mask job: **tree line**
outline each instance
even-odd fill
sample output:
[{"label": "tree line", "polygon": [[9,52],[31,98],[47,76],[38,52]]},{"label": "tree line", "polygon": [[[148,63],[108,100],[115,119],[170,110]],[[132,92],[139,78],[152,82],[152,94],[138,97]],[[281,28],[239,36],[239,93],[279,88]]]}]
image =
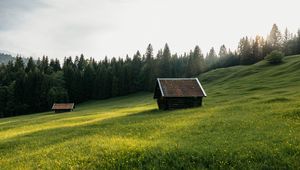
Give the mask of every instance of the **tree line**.
[{"label": "tree line", "polygon": [[172,54],[167,44],[154,55],[152,44],[149,44],[144,55],[137,51],[132,57],[118,58],[114,57],[110,59],[106,57],[102,60],[97,62],[92,58],[87,59],[84,55],[73,57],[65,57],[64,61],[61,65],[59,59],[49,59],[46,55],[36,61],[30,57],[26,65],[21,57],[16,57],[16,61],[10,61],[5,65],[0,65],[0,117],[5,117],[47,111],[49,110],[54,102],[71,102],[80,103],[88,100],[97,99],[103,99],[130,94],[141,91],[153,91],[157,77],[192,77],[197,76],[202,73],[217,68],[252,64],[264,59],[266,55],[275,50],[279,50],[283,52],[287,55],[300,54],[300,31],[294,35],[285,30],[284,35],[279,31],[278,27],[274,24],[270,33],[266,40],[261,36],[257,36],[253,39],[244,36],[240,41],[237,50],[233,51],[227,49],[225,45],[221,45],[218,54],[213,47],[205,56],[198,45],[190,52],[180,55],[176,54]]}]

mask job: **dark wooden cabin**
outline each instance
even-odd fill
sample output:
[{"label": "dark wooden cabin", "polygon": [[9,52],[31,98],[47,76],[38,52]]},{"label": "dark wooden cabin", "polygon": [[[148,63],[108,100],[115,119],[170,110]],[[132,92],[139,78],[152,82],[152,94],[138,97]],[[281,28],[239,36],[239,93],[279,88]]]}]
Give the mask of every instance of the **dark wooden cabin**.
[{"label": "dark wooden cabin", "polygon": [[74,103],[54,103],[52,107],[52,110],[56,111],[55,112],[55,113],[68,112],[73,111],[74,107]]},{"label": "dark wooden cabin", "polygon": [[157,78],[155,90],[154,95],[154,99],[157,99],[157,103],[159,108],[164,110],[168,109],[185,108],[201,106],[202,104],[202,99],[207,96],[201,84],[198,79],[199,78]]}]

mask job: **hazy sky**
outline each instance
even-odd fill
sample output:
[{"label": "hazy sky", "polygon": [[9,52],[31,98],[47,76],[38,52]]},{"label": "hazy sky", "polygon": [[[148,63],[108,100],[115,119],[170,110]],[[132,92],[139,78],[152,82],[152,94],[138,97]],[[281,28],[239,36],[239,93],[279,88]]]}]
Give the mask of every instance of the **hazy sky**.
[{"label": "hazy sky", "polygon": [[73,0],[0,0],[0,49],[35,57],[44,55],[61,58],[65,56],[85,54],[99,59],[105,57],[132,55],[139,49],[143,54],[149,42],[153,45],[155,52],[164,46],[167,41],[173,54],[187,52],[198,44],[205,54],[213,46],[218,50],[223,43],[230,48],[235,49],[239,40],[242,36],[254,36],[258,34],[266,36],[270,30],[273,23],[277,23],[281,31],[288,27],[290,31],[295,33],[300,26],[300,0],[198,0]]}]

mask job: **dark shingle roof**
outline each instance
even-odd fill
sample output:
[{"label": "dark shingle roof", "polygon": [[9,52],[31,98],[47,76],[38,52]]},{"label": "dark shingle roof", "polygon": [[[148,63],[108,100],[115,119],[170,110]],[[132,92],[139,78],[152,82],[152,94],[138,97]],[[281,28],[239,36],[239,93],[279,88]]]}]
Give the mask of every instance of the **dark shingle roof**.
[{"label": "dark shingle roof", "polygon": [[206,97],[206,94],[201,84],[197,78],[158,78],[157,81],[158,84],[161,92],[161,95],[164,97]]},{"label": "dark shingle roof", "polygon": [[64,110],[73,109],[74,107],[74,103],[54,103],[52,107],[52,110]]}]

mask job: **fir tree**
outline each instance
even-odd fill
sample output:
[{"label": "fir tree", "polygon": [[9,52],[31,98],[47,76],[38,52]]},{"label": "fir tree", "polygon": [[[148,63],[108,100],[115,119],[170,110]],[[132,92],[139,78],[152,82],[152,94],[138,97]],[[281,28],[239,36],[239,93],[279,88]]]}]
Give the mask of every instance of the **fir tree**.
[{"label": "fir tree", "polygon": [[282,45],[282,37],[281,33],[278,28],[279,27],[275,24],[273,24],[273,25],[267,40],[269,45],[271,46],[273,52],[273,50],[280,50]]},{"label": "fir tree", "polygon": [[212,47],[207,55],[205,59],[205,64],[206,62],[207,67],[211,69],[211,68],[215,68],[218,60],[218,58],[215,51],[213,47]]}]

